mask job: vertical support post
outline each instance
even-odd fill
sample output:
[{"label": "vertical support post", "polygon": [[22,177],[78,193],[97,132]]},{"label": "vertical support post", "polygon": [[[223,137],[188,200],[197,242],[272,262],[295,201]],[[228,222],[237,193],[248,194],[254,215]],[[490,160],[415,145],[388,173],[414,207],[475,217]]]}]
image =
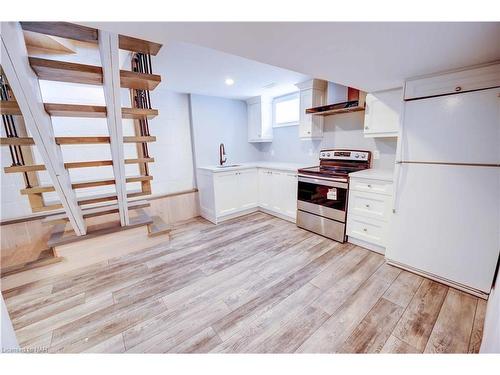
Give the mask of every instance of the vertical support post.
[{"label": "vertical support post", "polygon": [[103,86],[105,99],[107,110],[107,121],[110,140],[111,153],[113,162],[113,170],[115,178],[115,185],[119,209],[120,221],[122,226],[129,225],[128,205],[127,198],[124,156],[120,88],[119,47],[117,34],[105,31],[99,30],[98,35],[100,55],[103,72]]},{"label": "vertical support post", "polygon": [[26,126],[33,138],[58,195],[76,235],[86,235],[86,225],[74,191],[71,185],[69,174],[64,167],[61,150],[56,145],[50,116],[45,112],[41,95],[38,79],[29,65],[28,57],[22,29],[18,22],[2,22],[1,46],[2,66],[22,113]]}]

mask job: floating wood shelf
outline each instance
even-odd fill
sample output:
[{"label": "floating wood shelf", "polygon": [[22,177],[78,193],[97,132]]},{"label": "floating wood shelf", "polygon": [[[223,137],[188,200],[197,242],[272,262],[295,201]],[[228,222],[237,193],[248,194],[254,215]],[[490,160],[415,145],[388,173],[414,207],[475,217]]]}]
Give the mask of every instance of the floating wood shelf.
[{"label": "floating wood shelf", "polygon": [[[113,165],[112,160],[102,160],[100,161],[72,162],[63,163],[66,169],[83,168],[90,167],[109,166]],[[17,166],[5,167],[4,170],[5,173],[16,173],[31,172],[47,170],[46,169],[45,165],[39,164],[37,165],[31,165]],[[125,159],[125,164],[133,164],[150,163],[154,162],[154,158],[138,158],[136,159]]]},{"label": "floating wood shelf", "polygon": [[13,100],[10,100],[6,101],[0,101],[0,114],[3,115],[7,115],[18,116],[22,115],[22,114],[17,102]]},{"label": "floating wood shelf", "polygon": [[328,105],[317,107],[306,109],[306,113],[309,114],[323,116],[327,116],[345,113],[356,112],[365,110],[365,108],[357,105],[355,106],[343,108],[338,108],[343,104],[336,104]]},{"label": "floating wood shelf", "polygon": [[[94,28],[84,26],[66,22],[20,22],[23,29],[24,30],[70,39],[98,44],[98,30]],[[148,53],[155,56],[158,53],[162,46],[161,44],[122,35],[119,35],[119,48],[130,51],[144,53]]]},{"label": "floating wood shelf", "polygon": [[[112,185],[115,184],[115,179],[104,179],[88,181],[84,181],[72,183],[72,189],[81,189],[95,187]],[[54,187],[50,185],[45,186],[38,186],[29,188],[21,189],[21,194],[25,195],[32,194],[37,194],[56,191]],[[154,177],[146,175],[147,176],[134,176],[126,178],[126,183],[129,183],[145,181],[151,181]]]},{"label": "floating wood shelf", "polygon": [[[103,81],[103,76],[102,67],[98,66],[73,63],[61,61],[30,57],[29,60],[31,66],[39,78],[39,79],[66,82],[96,85],[102,85]],[[120,70],[120,87],[125,88],[148,90],[154,90],[161,81],[160,75],[141,73],[123,70]]]},{"label": "floating wood shelf", "polygon": [[348,101],[339,103],[332,104],[310,108],[306,109],[306,114],[309,114],[319,116],[327,116],[340,114],[353,112],[364,111],[365,109],[365,104],[366,92],[351,88],[348,88]]},{"label": "floating wood shelf", "polygon": [[[105,106],[83,105],[66,104],[44,103],[45,109],[48,114],[55,117],[69,117],[92,118],[106,118],[107,111]],[[141,119],[146,118],[151,119],[158,115],[158,110],[154,109],[130,108],[122,108],[122,118],[127,119]]]},{"label": "floating wood shelf", "polygon": [[[103,206],[88,208],[82,210],[83,217],[86,219],[92,217],[101,216],[120,212],[117,204],[108,204]],[[65,212],[61,214],[53,215],[46,218],[42,220],[42,224],[50,224],[63,223],[69,221],[69,220]],[[150,207],[150,202],[143,200],[138,201],[128,202],[127,206],[129,210],[133,210],[145,208]]]}]

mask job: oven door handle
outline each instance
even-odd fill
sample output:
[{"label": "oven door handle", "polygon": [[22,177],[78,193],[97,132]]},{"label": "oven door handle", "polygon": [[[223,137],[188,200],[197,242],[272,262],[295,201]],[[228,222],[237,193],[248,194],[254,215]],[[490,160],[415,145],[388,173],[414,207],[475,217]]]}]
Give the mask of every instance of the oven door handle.
[{"label": "oven door handle", "polygon": [[343,189],[347,189],[348,187],[348,183],[338,182],[324,179],[320,179],[307,177],[300,175],[298,177],[298,181],[308,183],[315,184]]}]

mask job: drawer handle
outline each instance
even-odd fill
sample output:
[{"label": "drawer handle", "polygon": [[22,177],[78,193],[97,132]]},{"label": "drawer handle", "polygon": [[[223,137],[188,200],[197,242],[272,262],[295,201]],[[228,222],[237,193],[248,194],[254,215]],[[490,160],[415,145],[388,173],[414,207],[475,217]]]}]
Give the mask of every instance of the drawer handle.
[{"label": "drawer handle", "polygon": [[462,90],[463,89],[459,86],[458,85],[455,89],[456,92],[458,92]]},{"label": "drawer handle", "polygon": [[367,232],[367,228],[363,228],[363,231],[366,232]]},{"label": "drawer handle", "polygon": [[370,184],[367,185],[368,188],[372,188],[372,185]]},{"label": "drawer handle", "polygon": [[365,204],[365,207],[368,208],[371,206],[369,204]]}]

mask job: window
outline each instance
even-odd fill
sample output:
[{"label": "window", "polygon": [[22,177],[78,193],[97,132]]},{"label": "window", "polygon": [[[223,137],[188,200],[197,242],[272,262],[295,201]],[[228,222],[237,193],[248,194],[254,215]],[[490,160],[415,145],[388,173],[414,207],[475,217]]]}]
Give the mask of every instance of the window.
[{"label": "window", "polygon": [[274,98],[273,103],[273,127],[295,126],[299,124],[300,105],[299,98],[299,93],[298,92]]}]

